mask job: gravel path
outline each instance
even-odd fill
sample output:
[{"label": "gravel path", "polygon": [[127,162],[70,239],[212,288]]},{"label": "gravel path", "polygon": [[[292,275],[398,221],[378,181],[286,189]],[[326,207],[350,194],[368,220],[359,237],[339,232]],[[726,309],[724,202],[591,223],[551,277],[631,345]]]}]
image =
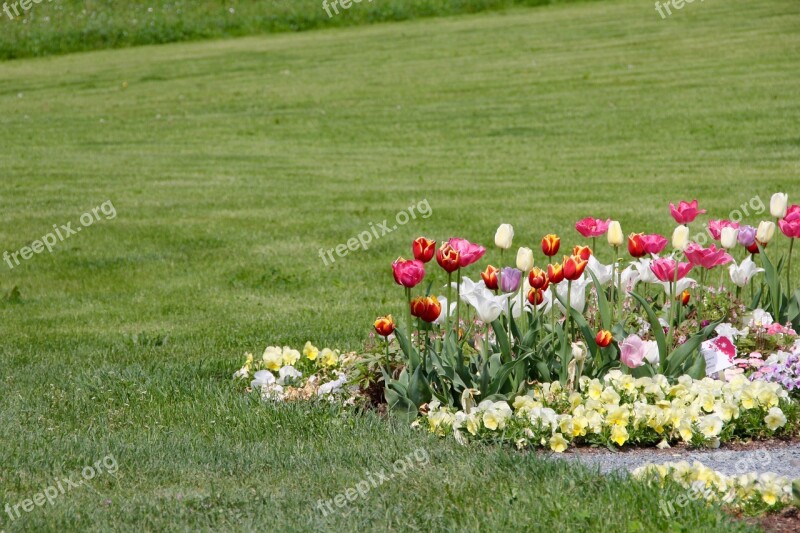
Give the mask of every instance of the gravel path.
[{"label": "gravel path", "polygon": [[762,473],[771,472],[794,479],[800,477],[800,442],[759,442],[732,446],[714,450],[695,450],[679,447],[662,450],[654,448],[628,450],[617,452],[612,452],[606,449],[590,448],[580,448],[564,454],[551,454],[550,457],[561,460],[577,461],[591,467],[597,466],[604,473],[622,470],[631,471],[640,466],[650,463],[661,463],[683,461],[700,461],[705,465],[728,475],[736,475],[752,472]]}]

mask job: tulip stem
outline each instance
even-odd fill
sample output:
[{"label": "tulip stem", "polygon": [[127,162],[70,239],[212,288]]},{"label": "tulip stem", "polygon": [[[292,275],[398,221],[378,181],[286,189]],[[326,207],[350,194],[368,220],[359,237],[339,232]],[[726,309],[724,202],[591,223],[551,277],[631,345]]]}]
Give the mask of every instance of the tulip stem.
[{"label": "tulip stem", "polygon": [[409,335],[409,341],[413,325],[412,323],[411,310],[411,289],[407,287],[405,288],[407,303],[406,309],[407,319],[407,331]]},{"label": "tulip stem", "polygon": [[567,303],[566,314],[566,318],[567,322],[566,322],[569,338],[568,340],[571,341],[572,339],[572,331],[571,308],[571,285],[572,281],[568,279]]},{"label": "tulip stem", "polygon": [[[445,350],[447,350],[447,338],[449,334],[450,330],[450,306],[452,303],[452,272],[448,272],[448,290],[447,303],[445,311],[445,318],[446,316],[445,325]],[[457,344],[457,337],[456,342]]]},{"label": "tulip stem", "polygon": [[461,274],[461,270],[460,265],[457,272],[457,290],[456,313],[456,322],[455,326],[456,338],[456,344],[458,345],[459,340],[460,318],[460,290]]},{"label": "tulip stem", "polygon": [[794,238],[790,238],[790,242],[788,255],[787,270],[787,297],[791,297],[791,264]]}]

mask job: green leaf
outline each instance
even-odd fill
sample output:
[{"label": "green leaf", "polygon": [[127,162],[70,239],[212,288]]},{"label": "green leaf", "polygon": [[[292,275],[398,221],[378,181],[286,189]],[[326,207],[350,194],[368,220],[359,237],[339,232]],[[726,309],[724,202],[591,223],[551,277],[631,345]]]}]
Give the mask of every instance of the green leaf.
[{"label": "green leaf", "polygon": [[414,403],[417,408],[425,403],[429,402],[431,398],[431,391],[427,379],[423,372],[422,366],[418,366],[410,378],[408,388],[408,397],[410,401]]},{"label": "green leaf", "polygon": [[758,243],[762,265],[765,270],[765,278],[768,288],[769,288],[771,311],[777,322],[782,320],[781,308],[782,294],[781,284],[778,273],[770,260],[766,254],[762,246]]},{"label": "green leaf", "polygon": [[611,330],[611,317],[610,308],[604,289],[597,278],[592,271],[587,269],[586,271],[589,274],[593,281],[597,295],[598,305],[598,309],[600,316],[603,329],[607,330]]},{"label": "green leaf", "polygon": [[511,351],[508,339],[508,333],[504,330],[503,325],[498,317],[491,325],[494,331],[497,343],[504,361],[509,361],[511,358]]},{"label": "green leaf", "polygon": [[[667,358],[667,367],[664,374],[668,376],[677,376],[684,364],[692,353],[697,351],[696,358],[703,359],[697,350],[701,343],[707,339],[714,331],[717,326],[725,319],[723,318],[709,325],[701,331],[689,338],[685,343],[674,350]],[[687,366],[691,368],[695,366],[696,361],[690,361]],[[662,369],[664,365],[662,360]]]},{"label": "green leaf", "polygon": [[396,327],[395,331],[395,335],[398,340],[400,346],[407,359],[409,370],[414,371],[420,364],[420,358],[418,352],[411,344],[410,340],[404,330],[400,327]]},{"label": "green leaf", "polygon": [[659,352],[662,358],[660,366],[662,373],[665,371],[668,357],[664,357],[667,353],[667,344],[665,335],[662,327],[655,312],[645,298],[634,292],[629,293],[643,306],[647,315],[653,333],[658,346]]}]

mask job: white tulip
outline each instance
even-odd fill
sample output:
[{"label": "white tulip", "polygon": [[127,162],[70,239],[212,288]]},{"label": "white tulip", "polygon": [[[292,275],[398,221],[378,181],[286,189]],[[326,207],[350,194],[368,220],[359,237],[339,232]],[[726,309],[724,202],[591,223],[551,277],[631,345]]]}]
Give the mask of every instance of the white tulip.
[{"label": "white tulip", "polygon": [[758,241],[762,244],[766,244],[770,242],[774,235],[776,226],[774,222],[770,221],[763,221],[760,222],[757,230],[756,239]]},{"label": "white tulip", "polygon": [[724,227],[721,231],[720,237],[720,241],[723,248],[727,249],[731,249],[737,246],[738,242],[738,229],[731,227]]},{"label": "white tulip", "polygon": [[788,200],[788,195],[785,193],[776,193],[772,195],[770,202],[770,212],[772,216],[779,219],[785,217],[787,212]]},{"label": "white tulip", "polygon": [[612,221],[609,225],[607,233],[607,237],[609,245],[616,247],[621,246],[624,241],[624,237],[622,229],[620,223],[617,221]]},{"label": "white tulip", "polygon": [[533,269],[534,263],[534,258],[533,253],[531,249],[526,247],[520,247],[517,254],[516,259],[516,264],[517,268],[523,272],[523,275]]},{"label": "white tulip", "polygon": [[679,225],[674,231],[672,237],[672,245],[675,250],[680,251],[684,251],[689,243],[689,228],[685,225]]},{"label": "white tulip", "polygon": [[509,249],[512,245],[514,234],[514,230],[511,224],[501,224],[498,228],[495,235],[495,245],[499,248],[505,250]]},{"label": "white tulip", "polygon": [[765,272],[763,268],[757,268],[755,264],[749,256],[738,265],[734,263],[729,266],[729,271],[732,282],[739,287],[745,287],[755,275],[761,272]]}]

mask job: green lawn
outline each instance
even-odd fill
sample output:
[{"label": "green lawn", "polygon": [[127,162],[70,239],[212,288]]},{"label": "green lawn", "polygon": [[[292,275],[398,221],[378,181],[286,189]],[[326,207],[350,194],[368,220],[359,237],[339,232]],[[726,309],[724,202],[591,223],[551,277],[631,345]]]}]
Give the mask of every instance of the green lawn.
[{"label": "green lawn", "polygon": [[[465,449],[383,420],[297,406],[269,407],[247,398],[229,380],[246,350],[258,353],[268,344],[315,343],[353,350],[362,346],[376,314],[401,313],[402,290],[393,285],[389,265],[420,234],[442,239],[456,234],[489,245],[499,222],[515,224],[517,245],[535,245],[545,232],[559,231],[569,245],[576,237],[573,221],[588,215],[618,217],[627,231],[672,231],[667,202],[696,197],[718,219],[752,198],[784,189],[796,203],[800,194],[800,101],[800,8],[794,0],[711,0],[692,4],[663,21],[649,3],[613,1],[222,41],[157,46],[0,63],[0,198],[2,251],[14,252],[109,200],[117,213],[12,269],[0,262],[0,397],[0,505],[16,503],[113,452],[120,469],[12,522],[0,511],[0,530],[301,530],[541,530],[731,530],[723,513],[692,504],[668,520],[657,510],[658,492],[502,448]],[[324,517],[313,507],[364,480],[366,470],[381,469],[421,447],[429,452],[430,463],[350,504],[355,512]],[[425,199],[433,211],[325,267],[319,249],[330,249]]]}]

